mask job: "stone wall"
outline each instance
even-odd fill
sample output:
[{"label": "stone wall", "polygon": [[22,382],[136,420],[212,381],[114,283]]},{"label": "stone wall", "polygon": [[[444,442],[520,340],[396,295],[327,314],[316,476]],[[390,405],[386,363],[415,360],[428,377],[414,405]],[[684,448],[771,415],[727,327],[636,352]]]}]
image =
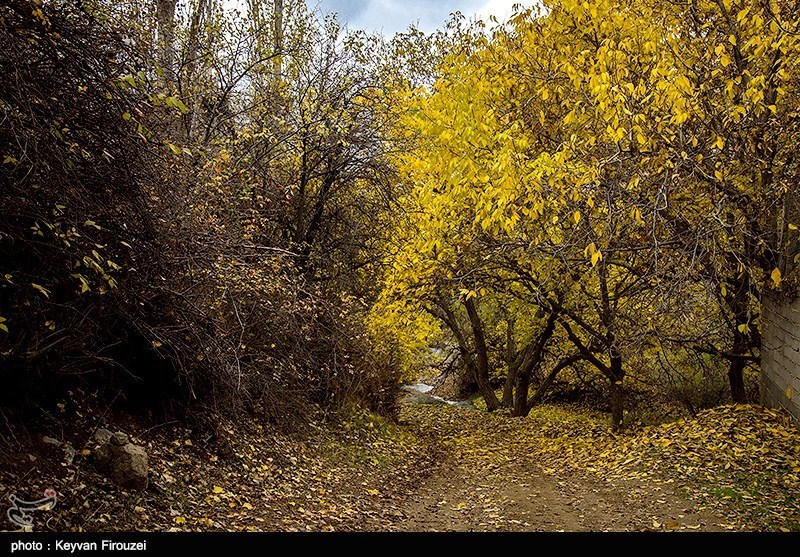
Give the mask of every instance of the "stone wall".
[{"label": "stone wall", "polygon": [[764,296],[762,303],[762,332],[760,397],[763,405],[773,407],[782,407],[788,410],[796,419],[800,420],[800,298],[791,302],[781,299],[774,299]]}]

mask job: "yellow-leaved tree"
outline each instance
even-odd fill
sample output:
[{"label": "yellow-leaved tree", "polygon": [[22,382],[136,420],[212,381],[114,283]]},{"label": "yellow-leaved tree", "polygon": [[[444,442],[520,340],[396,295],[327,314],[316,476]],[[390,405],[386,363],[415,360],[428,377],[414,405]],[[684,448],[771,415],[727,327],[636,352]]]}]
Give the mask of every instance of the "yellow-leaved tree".
[{"label": "yellow-leaved tree", "polygon": [[415,140],[415,148],[396,160],[406,185],[405,220],[398,224],[384,296],[415,301],[407,307],[432,309],[442,322],[456,321],[452,306],[463,307],[474,339],[461,350],[474,353],[476,379],[490,410],[500,404],[489,385],[479,304],[495,305],[499,295],[523,301],[513,307],[520,313],[538,312],[525,335],[536,360],[513,379],[517,387],[515,413],[526,414],[531,401],[526,399],[529,375],[549,352],[561,356],[553,371],[583,361],[609,380],[613,424],[619,425],[623,419],[625,361],[675,335],[675,297],[716,284],[719,295],[705,300],[730,325],[729,334],[714,344],[705,334],[692,348],[727,357],[734,400],[743,397],[741,374],[745,363],[756,359],[758,282],[776,285],[790,273],[795,242],[791,186],[798,170],[792,155],[798,115],[790,92],[797,79],[797,16],[783,2],[748,8],[724,2],[581,2],[566,0],[548,3],[543,10],[522,12],[490,38],[469,36],[462,51],[448,58],[434,87],[407,93],[401,100],[406,110],[404,132]]}]

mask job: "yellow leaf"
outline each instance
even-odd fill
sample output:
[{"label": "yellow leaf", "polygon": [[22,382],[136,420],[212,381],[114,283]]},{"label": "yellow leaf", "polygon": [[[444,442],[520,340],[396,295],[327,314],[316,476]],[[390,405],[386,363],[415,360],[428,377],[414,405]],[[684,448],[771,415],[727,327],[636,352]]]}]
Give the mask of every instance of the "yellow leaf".
[{"label": "yellow leaf", "polygon": [[213,492],[219,494],[217,493],[221,493],[224,491],[222,487],[218,486],[214,486],[213,488]]},{"label": "yellow leaf", "polygon": [[576,210],[573,214],[573,219],[575,223],[577,223],[579,222],[581,218],[581,214],[580,212]]},{"label": "yellow leaf", "polygon": [[771,278],[773,282],[775,287],[779,286],[779,285],[781,281],[782,277],[781,273],[779,269],[775,268],[772,272],[771,274]]},{"label": "yellow leaf", "polygon": [[591,262],[592,266],[596,265],[598,261],[602,260],[602,255],[601,251],[597,250],[591,256]]},{"label": "yellow leaf", "polygon": [[370,489],[366,492],[370,495],[377,496],[379,493],[379,491],[375,489]]},{"label": "yellow leaf", "polygon": [[35,283],[31,283],[31,286],[37,290],[41,293],[47,298],[49,298],[49,291],[40,285]]},{"label": "yellow leaf", "polygon": [[181,516],[177,516],[176,518],[175,516],[174,522],[177,524],[185,524],[186,522],[186,521],[185,517]]},{"label": "yellow leaf", "polygon": [[749,12],[750,9],[751,8],[747,7],[738,12],[738,13],[736,18],[738,23],[741,23],[746,17]]},{"label": "yellow leaf", "polygon": [[789,386],[786,391],[785,394],[787,398],[787,399],[791,400],[792,398],[792,390]]}]

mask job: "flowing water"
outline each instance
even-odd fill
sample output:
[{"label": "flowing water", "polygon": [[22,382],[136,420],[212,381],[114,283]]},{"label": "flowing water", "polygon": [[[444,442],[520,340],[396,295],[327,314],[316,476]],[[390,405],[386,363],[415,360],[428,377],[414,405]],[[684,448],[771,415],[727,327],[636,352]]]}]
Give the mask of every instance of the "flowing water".
[{"label": "flowing water", "polygon": [[418,383],[410,385],[403,385],[401,388],[409,393],[402,402],[421,404],[444,404],[465,407],[475,409],[470,401],[458,401],[448,400],[438,396],[428,394],[434,387],[424,383]]}]

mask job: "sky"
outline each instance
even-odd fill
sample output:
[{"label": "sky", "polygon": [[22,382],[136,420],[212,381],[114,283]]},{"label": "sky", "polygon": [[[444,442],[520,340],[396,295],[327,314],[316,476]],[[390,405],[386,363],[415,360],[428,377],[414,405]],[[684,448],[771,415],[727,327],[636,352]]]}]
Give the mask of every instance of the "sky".
[{"label": "sky", "polygon": [[362,29],[369,32],[380,32],[387,36],[406,29],[415,22],[421,31],[430,32],[443,25],[452,12],[461,11],[468,19],[477,18],[486,20],[490,15],[494,15],[501,22],[507,19],[512,13],[512,7],[516,2],[528,6],[531,0],[307,0],[309,7],[313,8],[318,5],[322,12],[338,12],[340,21],[345,22],[351,30]]}]

